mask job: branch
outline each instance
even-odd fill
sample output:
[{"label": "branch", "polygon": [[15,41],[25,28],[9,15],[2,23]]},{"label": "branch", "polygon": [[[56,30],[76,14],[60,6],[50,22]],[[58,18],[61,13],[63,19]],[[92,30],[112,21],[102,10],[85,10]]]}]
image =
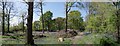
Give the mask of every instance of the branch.
[{"label": "branch", "polygon": [[69,5],[67,4],[72,3],[70,2],[68,3],[67,3],[66,7],[70,9],[67,10],[67,14],[71,9],[73,7],[75,6],[73,6],[75,2],[74,1],[70,7],[67,6]]},{"label": "branch", "polygon": [[27,2],[24,0],[23,0],[27,5],[29,3]]}]

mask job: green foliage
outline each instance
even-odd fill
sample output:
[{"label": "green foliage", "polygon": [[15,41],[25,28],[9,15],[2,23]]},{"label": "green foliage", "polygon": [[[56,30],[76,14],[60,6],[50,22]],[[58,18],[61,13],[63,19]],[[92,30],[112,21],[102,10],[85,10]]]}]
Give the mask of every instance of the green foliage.
[{"label": "green foliage", "polygon": [[58,17],[53,20],[54,22],[53,26],[55,26],[57,30],[60,30],[65,28],[65,19],[61,17]]},{"label": "green foliage", "polygon": [[[46,29],[50,28],[50,24],[52,23],[50,23],[52,19],[53,15],[54,14],[50,11],[46,11],[48,12],[44,13],[43,18],[45,29]],[[40,21],[42,21],[42,15],[40,18]]]},{"label": "green foliage", "polygon": [[81,29],[79,28],[83,26],[82,23],[83,25],[83,20],[81,16],[81,13],[80,12],[75,10],[76,11],[70,11],[68,17],[68,24],[70,29],[74,29],[78,30]]},{"label": "green foliage", "polygon": [[33,24],[33,29],[36,30],[40,30],[40,21],[35,21]]},{"label": "green foliage", "polygon": [[[94,3],[90,3],[90,7],[89,11],[90,9],[90,13],[87,17],[86,25],[85,29],[86,27],[86,31],[97,32],[114,32],[115,30],[115,18],[116,18],[114,13],[115,11],[115,7],[113,7],[111,3],[98,3],[92,2]],[[104,10],[103,11],[103,9],[104,9]]]},{"label": "green foliage", "polygon": [[101,38],[100,41],[100,45],[103,46],[118,46],[118,44],[117,44],[115,39],[112,39],[112,37],[106,37],[108,36]]}]

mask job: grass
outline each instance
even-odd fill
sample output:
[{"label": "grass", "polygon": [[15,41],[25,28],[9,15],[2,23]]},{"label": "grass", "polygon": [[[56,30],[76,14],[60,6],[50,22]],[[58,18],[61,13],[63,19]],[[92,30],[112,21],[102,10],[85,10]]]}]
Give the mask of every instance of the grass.
[{"label": "grass", "polygon": [[1,37],[5,40],[2,40],[2,43],[5,44],[24,44],[25,42],[25,40],[23,39],[19,39],[23,37],[24,36],[18,36],[20,37],[14,36],[3,36]]},{"label": "grass", "polygon": [[[67,38],[64,39],[66,40],[62,42],[58,42],[58,39],[56,35],[54,34],[44,34],[49,37],[40,38],[34,39],[35,44],[74,44],[72,43],[77,44],[100,44],[100,39],[104,37],[104,34],[97,34],[99,33],[95,34],[84,35],[80,38],[72,40]],[[3,43],[6,44],[25,44],[25,36],[21,36],[17,37],[15,36],[14,37],[19,39],[9,40],[4,40]],[[12,39],[10,38],[14,36],[12,36],[2,36],[2,38],[9,38]],[[111,36],[111,38],[112,38],[112,37]]]}]

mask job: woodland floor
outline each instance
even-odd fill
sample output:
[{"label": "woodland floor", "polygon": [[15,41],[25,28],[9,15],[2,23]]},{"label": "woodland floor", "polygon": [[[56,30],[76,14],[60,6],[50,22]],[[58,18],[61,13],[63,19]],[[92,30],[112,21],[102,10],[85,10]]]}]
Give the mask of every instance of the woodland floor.
[{"label": "woodland floor", "polygon": [[[46,32],[44,35],[48,37],[42,37],[44,38],[37,37],[35,36],[34,39],[35,44],[100,44],[99,40],[100,42],[100,37],[101,39],[104,34],[91,34],[85,35],[81,35],[79,34],[84,32],[78,32],[78,35],[70,38],[65,38],[65,41],[61,42],[58,42],[57,33],[58,32]],[[21,36],[18,35],[22,34],[26,34],[21,32],[20,32],[17,32],[13,33],[8,33],[12,35],[13,36],[0,36],[1,39],[2,37],[2,44],[25,44],[26,40],[25,42],[25,35]],[[40,32],[33,32],[33,36],[34,35],[40,35],[42,33]]]}]

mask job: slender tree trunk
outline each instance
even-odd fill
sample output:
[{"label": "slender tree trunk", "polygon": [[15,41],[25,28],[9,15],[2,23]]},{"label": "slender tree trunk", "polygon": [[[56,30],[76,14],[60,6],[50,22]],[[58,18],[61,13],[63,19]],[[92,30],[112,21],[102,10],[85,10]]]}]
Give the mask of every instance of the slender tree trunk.
[{"label": "slender tree trunk", "polygon": [[22,15],[23,25],[23,30],[22,28],[23,32],[24,34],[24,28],[25,30],[24,25],[24,15]]},{"label": "slender tree trunk", "polygon": [[66,12],[66,28],[65,32],[67,32],[67,26],[68,14],[68,10],[67,12],[68,8],[68,5],[66,3],[66,10],[65,8]]},{"label": "slender tree trunk", "polygon": [[9,20],[10,22],[10,16],[8,14],[8,32],[10,32],[9,29],[9,24],[10,26]]},{"label": "slender tree trunk", "polygon": [[9,31],[10,27],[10,18],[11,8],[13,7],[10,7],[8,15],[8,32],[11,32]]},{"label": "slender tree trunk", "polygon": [[28,12],[27,25],[27,44],[34,45],[34,42],[32,34],[32,27],[33,15],[33,2],[28,2]]},{"label": "slender tree trunk", "polygon": [[4,21],[5,17],[4,19],[5,13],[4,12],[5,8],[5,4],[4,3],[6,2],[2,2],[3,8],[2,13],[3,11],[2,22],[2,35],[6,34],[5,33],[5,27],[4,24],[5,26]]},{"label": "slender tree trunk", "polygon": [[44,33],[44,23],[43,12],[42,2],[40,2],[40,7],[41,7],[40,11],[41,9],[42,19],[42,28],[43,28],[42,32]]}]

